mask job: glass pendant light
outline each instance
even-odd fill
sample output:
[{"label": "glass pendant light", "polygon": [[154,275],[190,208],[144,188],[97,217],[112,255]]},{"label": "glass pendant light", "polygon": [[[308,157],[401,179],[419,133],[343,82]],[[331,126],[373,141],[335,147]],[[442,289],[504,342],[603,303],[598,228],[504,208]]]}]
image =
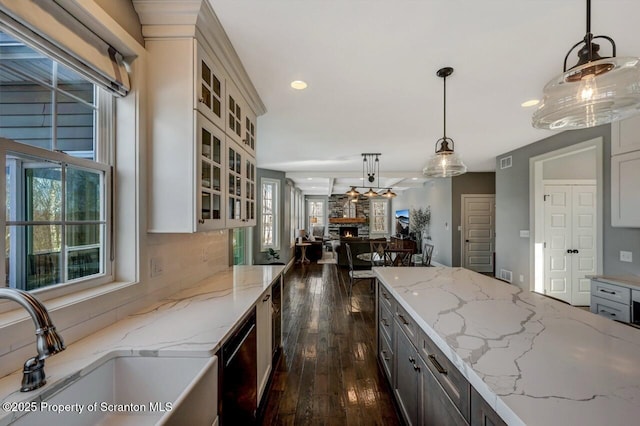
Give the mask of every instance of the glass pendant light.
[{"label": "glass pendant light", "polygon": [[444,96],[443,110],[444,112],[444,126],[443,137],[436,142],[435,149],[435,154],[431,157],[423,170],[423,174],[427,177],[449,177],[461,175],[468,170],[458,155],[454,151],[454,141],[446,136],[446,78],[453,73],[453,68],[449,67],[445,67],[437,71],[437,76],[443,78]]},{"label": "glass pendant light", "polygon": [[[565,57],[563,73],[550,81],[544,88],[543,101],[532,116],[532,125],[537,128],[552,129],[574,129],[591,127],[622,119],[640,112],[640,57],[616,57],[616,46],[612,38],[604,35],[594,36],[591,32],[591,1],[587,0],[587,17],[586,34],[583,39],[572,47]],[[612,57],[601,57],[598,53],[600,46],[592,41],[597,38],[605,39],[612,45]],[[567,71],[567,58],[579,45],[583,45],[578,52],[579,62]]]}]

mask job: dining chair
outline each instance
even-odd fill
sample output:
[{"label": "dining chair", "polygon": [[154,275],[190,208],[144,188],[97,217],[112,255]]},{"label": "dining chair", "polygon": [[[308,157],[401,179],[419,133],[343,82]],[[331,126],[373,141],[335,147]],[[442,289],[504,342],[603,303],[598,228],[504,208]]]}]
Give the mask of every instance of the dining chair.
[{"label": "dining chair", "polygon": [[422,266],[432,266],[431,263],[434,247],[434,245],[429,243],[423,243],[422,246]]},{"label": "dining chair", "polygon": [[412,257],[414,253],[414,249],[401,249],[397,251],[394,260],[393,266],[413,266]]},{"label": "dining chair", "polygon": [[371,270],[354,270],[353,263],[352,253],[348,242],[345,246],[345,251],[347,255],[348,264],[349,268],[349,283],[348,294],[350,303],[351,303],[352,289],[355,282],[359,280],[366,280],[370,281],[371,285],[375,284],[376,276]]},{"label": "dining chair", "polygon": [[385,250],[387,246],[387,242],[386,238],[382,238],[378,239],[370,239],[370,258],[372,266],[385,266]]}]

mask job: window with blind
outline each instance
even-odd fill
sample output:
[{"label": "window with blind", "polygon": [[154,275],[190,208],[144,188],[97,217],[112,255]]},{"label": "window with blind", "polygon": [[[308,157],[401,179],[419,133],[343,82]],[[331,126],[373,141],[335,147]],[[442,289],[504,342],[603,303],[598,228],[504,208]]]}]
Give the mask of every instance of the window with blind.
[{"label": "window with blind", "polygon": [[0,139],[0,158],[4,167],[3,195],[6,208],[2,221],[5,229],[3,270],[6,286],[28,290],[109,276],[111,272],[110,238],[111,226],[109,221],[111,201],[110,135],[113,110],[112,96],[91,81],[9,34],[0,32]]}]

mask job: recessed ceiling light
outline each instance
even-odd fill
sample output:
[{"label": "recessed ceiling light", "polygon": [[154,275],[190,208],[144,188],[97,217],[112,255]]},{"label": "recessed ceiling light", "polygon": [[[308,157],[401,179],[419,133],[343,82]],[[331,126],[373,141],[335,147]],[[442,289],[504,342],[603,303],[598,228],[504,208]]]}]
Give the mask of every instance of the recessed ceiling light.
[{"label": "recessed ceiling light", "polygon": [[417,180],[418,178],[417,177],[413,177],[412,180]]},{"label": "recessed ceiling light", "polygon": [[307,180],[313,180],[313,178],[312,177],[308,177]]},{"label": "recessed ceiling light", "polygon": [[296,80],[291,82],[291,87],[297,90],[303,90],[307,88],[308,87],[307,83],[301,80]]},{"label": "recessed ceiling light", "polygon": [[538,99],[532,99],[526,101],[521,104],[522,107],[530,107],[539,104],[540,100]]}]

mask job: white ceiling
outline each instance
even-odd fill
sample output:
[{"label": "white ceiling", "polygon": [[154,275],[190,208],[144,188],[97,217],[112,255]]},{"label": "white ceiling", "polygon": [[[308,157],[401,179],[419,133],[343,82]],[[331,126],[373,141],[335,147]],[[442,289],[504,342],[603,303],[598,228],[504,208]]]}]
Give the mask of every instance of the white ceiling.
[{"label": "white ceiling", "polygon": [[[544,84],[561,72],[565,53],[585,35],[586,0],[235,0],[210,0],[214,9],[268,110],[258,121],[258,167],[285,171],[308,194],[342,193],[362,177],[362,152],[380,152],[380,186],[394,185],[394,190],[423,184],[421,171],[443,132],[443,86],[435,71],[446,65],[456,69],[447,80],[447,135],[455,140],[455,148],[471,172],[494,171],[496,156],[549,136],[553,132],[531,128],[530,119],[535,107],[521,108],[520,103],[541,96]],[[592,33],[611,36],[616,42],[618,56],[640,56],[640,0],[592,0]],[[295,91],[288,85],[299,78],[310,85],[305,91]],[[603,56],[611,55],[608,44],[601,43]],[[569,67],[578,60],[569,59]]]}]

